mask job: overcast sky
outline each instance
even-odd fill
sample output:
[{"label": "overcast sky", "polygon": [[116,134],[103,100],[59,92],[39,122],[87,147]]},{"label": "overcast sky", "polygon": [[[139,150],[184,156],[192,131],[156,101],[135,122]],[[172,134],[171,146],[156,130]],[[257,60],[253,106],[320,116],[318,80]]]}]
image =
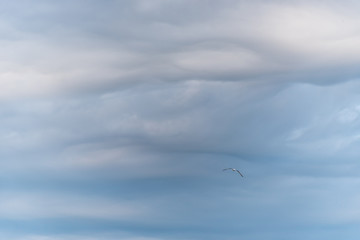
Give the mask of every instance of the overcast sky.
[{"label": "overcast sky", "polygon": [[[64,1],[26,0],[0,1],[0,239],[20,240],[239,240],[320,240],[359,240],[360,219],[360,3],[355,1],[215,0],[92,0]],[[234,172],[221,170],[230,167],[239,169],[243,174],[243,178]]]}]

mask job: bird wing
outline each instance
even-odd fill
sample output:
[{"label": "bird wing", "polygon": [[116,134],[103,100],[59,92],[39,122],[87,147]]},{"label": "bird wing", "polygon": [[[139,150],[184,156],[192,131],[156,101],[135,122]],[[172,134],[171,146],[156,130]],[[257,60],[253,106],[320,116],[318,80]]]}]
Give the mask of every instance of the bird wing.
[{"label": "bird wing", "polygon": [[231,170],[233,169],[231,168],[226,168],[224,169],[222,170],[224,171],[232,169]]},{"label": "bird wing", "polygon": [[240,174],[241,177],[243,177],[243,176],[239,170],[235,170]]}]

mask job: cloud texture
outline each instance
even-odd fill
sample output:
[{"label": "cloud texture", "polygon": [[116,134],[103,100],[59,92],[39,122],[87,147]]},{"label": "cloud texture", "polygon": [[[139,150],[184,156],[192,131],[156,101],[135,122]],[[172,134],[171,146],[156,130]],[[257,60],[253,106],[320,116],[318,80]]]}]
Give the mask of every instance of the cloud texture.
[{"label": "cloud texture", "polygon": [[[244,239],[252,240],[269,239],[339,239],[356,240],[359,234],[359,167],[358,163],[360,134],[360,69],[360,28],[359,5],[353,1],[312,1],[172,0],[46,1],[0,1],[0,42],[2,49],[0,56],[0,235],[2,239],[29,240],[101,240]],[[221,172],[226,167],[239,168],[245,177],[241,178],[231,172]]]}]

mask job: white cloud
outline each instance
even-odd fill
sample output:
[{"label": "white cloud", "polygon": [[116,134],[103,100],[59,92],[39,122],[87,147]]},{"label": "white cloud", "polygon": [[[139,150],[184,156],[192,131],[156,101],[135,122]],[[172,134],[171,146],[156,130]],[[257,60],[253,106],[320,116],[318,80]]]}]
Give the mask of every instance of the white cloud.
[{"label": "white cloud", "polygon": [[288,140],[290,141],[295,140],[299,138],[305,133],[307,129],[305,128],[298,128],[300,129],[296,129],[291,132],[287,139]]},{"label": "white cloud", "polygon": [[338,120],[340,123],[344,123],[344,124],[348,123],[352,123],[353,122],[357,119],[359,115],[359,111],[355,110],[357,109],[351,109],[347,108],[342,110],[338,113]]},{"label": "white cloud", "polygon": [[[360,47],[358,5],[349,1],[337,2],[251,1],[184,1],[146,0],[140,1],[90,1],[84,7],[82,2],[67,1],[47,3],[41,1],[3,4],[0,31],[3,50],[0,56],[0,146],[2,188],[0,195],[0,214],[3,222],[40,222],[49,219],[92,219],[106,222],[129,222],[130,231],[152,232],[141,237],[132,234],[108,239],[154,240],[149,235],[160,233],[166,238],[173,232],[187,239],[195,232],[199,238],[210,239],[201,234],[220,232],[226,240],[244,238],[243,228],[250,226],[247,238],[256,239],[259,227],[277,236],[269,239],[284,238],[284,224],[292,229],[311,223],[312,227],[359,222],[358,202],[359,196],[351,190],[358,188],[357,167],[360,140],[358,67]],[[41,234],[17,238],[23,240],[79,240],[106,239],[102,234],[106,231],[100,228],[95,236],[68,235],[65,227],[61,236]],[[245,178],[236,179],[221,175],[223,166],[243,168]]]},{"label": "white cloud", "polygon": [[[308,71],[310,81],[321,81],[313,79],[319,74],[310,71],[322,71],[321,79],[332,76],[323,69],[343,71],[348,67],[347,72],[354,77],[358,71],[351,66],[358,64],[359,41],[358,28],[360,19],[350,11],[339,10],[338,5],[333,3],[328,5],[303,3],[298,4],[275,1],[265,3],[257,1],[250,3],[229,1],[222,5],[213,3],[205,8],[204,14],[190,17],[188,22],[172,23],[170,18],[183,19],[178,16],[168,16],[169,22],[156,20],[156,16],[150,15],[148,20],[138,19],[125,15],[130,25],[137,29],[136,34],[131,31],[131,27],[116,24],[125,21],[119,17],[101,17],[101,24],[86,25],[76,22],[69,28],[65,28],[63,21],[58,28],[51,29],[46,23],[42,29],[49,32],[44,36],[35,31],[33,25],[29,25],[28,31],[18,27],[18,22],[7,16],[3,20],[5,26],[19,36],[19,41],[3,41],[4,48],[0,57],[0,82],[3,86],[0,94],[1,98],[15,98],[21,96],[48,96],[54,94],[64,94],[75,91],[86,92],[97,88],[101,91],[146,82],[198,79],[242,80],[251,77],[257,78],[275,74],[284,80],[283,75],[291,75],[285,81],[298,81],[309,80],[296,77]],[[186,12],[197,12],[196,8],[188,8],[186,3],[178,2],[170,4],[159,1],[146,2],[139,1],[129,8],[141,16],[141,12],[156,11],[162,12],[173,11],[178,7]],[[48,11],[62,13],[62,8],[57,5],[52,8],[48,6],[37,10],[40,17]],[[97,30],[107,33],[100,36],[94,35]],[[135,37],[141,38],[133,42],[125,40]],[[83,11],[83,17],[88,17],[89,12]],[[50,23],[56,20],[46,15]],[[345,5],[351,7],[348,1]]]},{"label": "white cloud", "polygon": [[92,197],[73,194],[61,194],[57,192],[7,192],[3,191],[0,195],[2,204],[0,208],[1,218],[4,219],[42,219],[67,217],[68,218],[82,218],[105,219],[134,219],[143,217],[149,214],[148,206],[142,205],[142,203],[133,201],[128,201],[112,200],[105,198],[92,196]]},{"label": "white cloud", "polygon": [[258,66],[265,68],[265,64],[261,56],[257,56],[257,54],[246,49],[238,49],[235,47],[227,49],[220,49],[216,50],[210,49],[199,50],[195,49],[196,50],[189,49],[189,51],[185,52],[178,53],[175,57],[175,64],[181,68],[183,68],[189,71],[195,71],[211,73],[221,73],[232,74],[237,73],[245,75],[254,74],[258,73],[262,71]]},{"label": "white cloud", "polygon": [[2,234],[1,237],[5,237],[9,239],[18,240],[96,240],[100,239],[107,240],[116,240],[120,238],[124,240],[166,240],[162,238],[161,238],[134,236],[130,234],[126,233],[120,233],[122,232],[118,233],[108,233],[97,236],[93,234],[91,235],[80,234],[74,235],[63,235],[65,234],[58,235],[60,234],[54,235],[36,235],[32,234],[22,235],[18,234],[16,235],[12,234],[6,235]]}]

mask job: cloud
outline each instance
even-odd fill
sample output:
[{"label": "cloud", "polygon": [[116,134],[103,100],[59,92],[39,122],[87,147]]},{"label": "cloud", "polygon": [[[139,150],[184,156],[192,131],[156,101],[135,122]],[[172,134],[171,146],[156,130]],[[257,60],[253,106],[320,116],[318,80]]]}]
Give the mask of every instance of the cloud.
[{"label": "cloud", "polygon": [[[2,90],[0,96],[5,99],[23,96],[31,97],[56,94],[65,95],[70,93],[105,92],[115,89],[122,89],[135,84],[194,80],[241,81],[256,79],[286,82],[300,81],[325,84],[357,77],[357,28],[359,20],[349,8],[352,4],[346,1],[342,8],[332,1],[329,5],[275,1],[267,2],[256,1],[251,3],[240,1],[226,1],[220,4],[210,0],[206,6],[201,2],[175,1],[170,4],[159,1],[146,2],[142,1],[126,2],[111,1],[101,4],[93,2],[86,7],[65,1],[61,4],[51,4],[38,1],[30,5],[27,3],[3,5],[14,15],[4,14],[2,21],[6,38],[2,40],[5,47],[1,59]],[[33,9],[31,14],[23,11],[24,6]],[[61,17],[66,13],[67,18]]]},{"label": "cloud", "polygon": [[119,238],[120,237],[125,240],[163,240],[159,238],[145,237],[138,237],[128,236],[130,235],[125,233],[121,233],[119,234],[105,234],[109,236],[100,235],[102,236],[86,235],[59,235],[61,236],[55,235],[30,235],[22,236],[6,235],[6,237],[10,237],[15,240],[58,240],[62,239],[67,240],[94,240],[99,238],[100,236],[102,239],[109,240],[114,240]]},{"label": "cloud", "polygon": [[22,192],[18,193],[14,192],[13,193],[4,191],[1,193],[2,205],[0,211],[2,214],[2,219],[35,219],[58,218],[87,218],[110,219],[129,219],[136,215],[138,217],[144,213],[145,209],[143,206],[132,203],[128,203],[92,197],[77,196],[74,194],[68,195],[48,192],[44,193],[26,193]]},{"label": "cloud", "polygon": [[[163,0],[50,2],[40,1],[1,3],[0,31],[3,50],[0,56],[0,123],[1,233],[16,231],[20,234],[5,239],[177,239],[331,239],[346,236],[348,240],[355,239],[359,219],[356,189],[358,185],[359,126],[358,11],[359,5],[351,1],[336,2],[286,1],[167,1]],[[221,172],[226,167],[240,168],[245,178]]]}]

